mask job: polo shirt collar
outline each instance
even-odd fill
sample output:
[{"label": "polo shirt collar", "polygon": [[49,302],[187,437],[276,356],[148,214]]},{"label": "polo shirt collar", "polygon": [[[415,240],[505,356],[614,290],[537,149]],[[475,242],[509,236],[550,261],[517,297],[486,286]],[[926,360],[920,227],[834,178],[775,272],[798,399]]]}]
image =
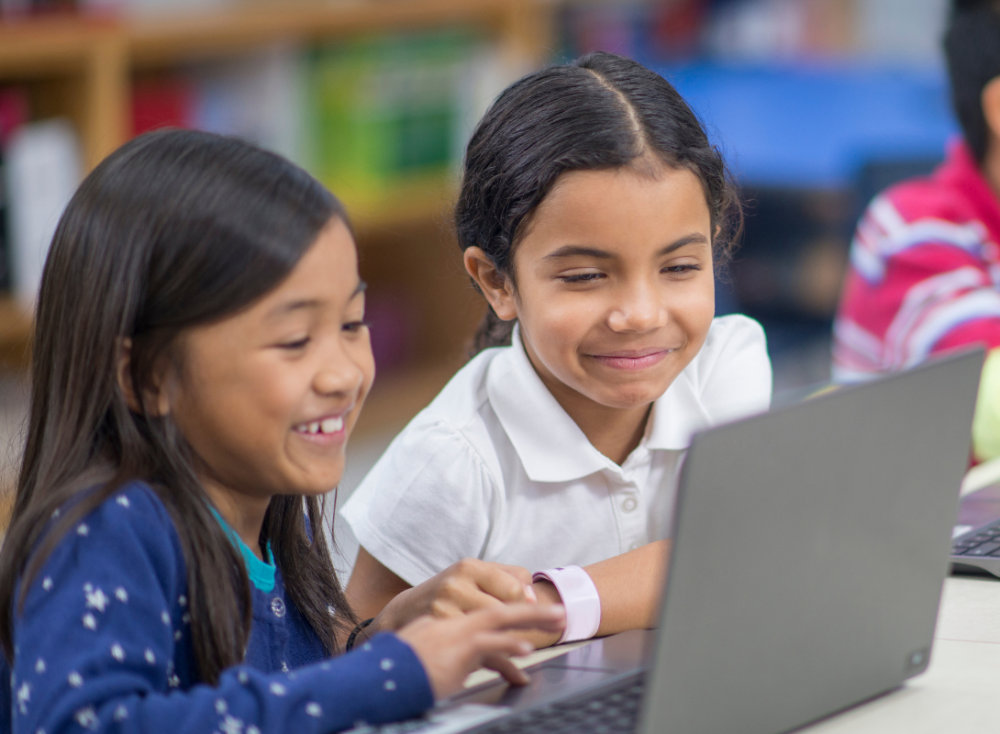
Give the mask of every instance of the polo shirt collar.
[{"label": "polo shirt collar", "polygon": [[[489,367],[486,386],[490,403],[530,479],[539,482],[563,482],[572,481],[606,469],[620,470],[610,459],[599,452],[544,385],[527,356],[520,335],[519,327],[515,326],[511,347],[495,358]],[[692,433],[708,427],[711,421],[684,371],[654,404],[646,432],[640,446],[649,449],[687,449]]]}]

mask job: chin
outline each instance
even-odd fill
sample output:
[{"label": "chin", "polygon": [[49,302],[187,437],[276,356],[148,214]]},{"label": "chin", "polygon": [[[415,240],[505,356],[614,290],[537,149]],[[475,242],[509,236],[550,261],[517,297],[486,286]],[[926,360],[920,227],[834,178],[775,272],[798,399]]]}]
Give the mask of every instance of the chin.
[{"label": "chin", "polygon": [[660,392],[654,392],[647,390],[617,390],[599,395],[591,396],[594,401],[609,408],[626,410],[649,405],[659,398],[665,390]]}]

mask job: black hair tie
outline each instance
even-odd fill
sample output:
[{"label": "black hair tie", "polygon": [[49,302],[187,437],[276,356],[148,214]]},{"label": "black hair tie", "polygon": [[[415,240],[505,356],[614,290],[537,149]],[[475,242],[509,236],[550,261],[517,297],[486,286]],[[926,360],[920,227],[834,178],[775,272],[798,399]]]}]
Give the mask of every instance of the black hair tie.
[{"label": "black hair tie", "polygon": [[371,624],[374,620],[374,618],[370,618],[363,621],[356,625],[349,636],[345,646],[345,651],[350,651],[353,649],[355,641],[359,633]]}]

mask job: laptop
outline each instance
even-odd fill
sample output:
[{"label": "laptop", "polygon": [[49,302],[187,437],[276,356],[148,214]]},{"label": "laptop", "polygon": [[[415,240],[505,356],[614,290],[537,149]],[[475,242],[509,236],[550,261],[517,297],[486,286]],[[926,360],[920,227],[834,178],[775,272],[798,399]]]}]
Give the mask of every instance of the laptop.
[{"label": "laptop", "polygon": [[674,542],[658,631],[635,631],[598,641],[528,670],[533,682],[521,690],[494,682],[454,697],[422,720],[391,726],[391,731],[454,732],[631,732],[776,734],[787,732],[893,689],[927,668],[958,503],[957,489],[967,466],[970,429],[984,352],[976,350],[696,435],[683,467],[672,535]]},{"label": "laptop", "polygon": [[951,551],[952,573],[959,574],[1000,576],[1000,482],[982,488],[963,497],[960,506],[957,523],[953,530],[954,537]]}]

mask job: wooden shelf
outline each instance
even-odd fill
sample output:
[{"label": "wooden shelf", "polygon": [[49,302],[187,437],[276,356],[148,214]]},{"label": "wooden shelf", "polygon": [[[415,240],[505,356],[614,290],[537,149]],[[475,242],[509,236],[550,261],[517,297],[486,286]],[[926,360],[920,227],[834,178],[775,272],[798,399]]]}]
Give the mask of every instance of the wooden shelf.
[{"label": "wooden shelf", "polygon": [[30,311],[10,297],[0,297],[0,366],[17,371],[22,371],[27,368],[30,355],[30,345],[33,329],[33,317]]},{"label": "wooden shelf", "polygon": [[0,23],[0,80],[19,79],[33,79],[58,74],[75,75],[81,73],[96,46],[110,41],[120,35],[121,30],[118,23],[62,18],[29,20]]},{"label": "wooden shelf", "polygon": [[[146,18],[95,19],[67,16],[0,23],[0,84],[25,83],[34,107],[43,116],[65,115],[72,119],[80,133],[88,171],[129,138],[131,86],[136,73],[165,71],[192,63],[235,56],[275,43],[308,45],[353,35],[456,26],[478,28],[497,42],[506,63],[526,69],[539,65],[550,55],[556,7],[562,0],[301,0],[296,2],[250,0],[220,12],[189,13]],[[428,352],[439,356],[404,373],[381,375],[359,428],[404,422],[431,399],[457,367],[454,342],[462,337],[476,311],[466,300],[464,273],[451,273],[443,264],[453,250],[430,246],[418,252],[410,246],[406,268],[425,268],[427,321],[420,337]],[[455,194],[455,182],[442,180],[439,184],[397,188],[371,201],[344,199],[368,264],[385,279],[401,267],[385,246],[444,238]],[[28,365],[32,316],[11,299],[0,298],[0,366],[22,370]]]},{"label": "wooden shelf", "polygon": [[274,42],[312,42],[354,34],[451,25],[472,25],[490,30],[511,45],[513,51],[538,60],[551,37],[550,3],[527,0],[356,0],[323,4],[305,3],[279,7],[264,5],[192,17],[139,20],[126,25],[129,52],[137,68],[171,65],[190,60],[224,56]]}]

